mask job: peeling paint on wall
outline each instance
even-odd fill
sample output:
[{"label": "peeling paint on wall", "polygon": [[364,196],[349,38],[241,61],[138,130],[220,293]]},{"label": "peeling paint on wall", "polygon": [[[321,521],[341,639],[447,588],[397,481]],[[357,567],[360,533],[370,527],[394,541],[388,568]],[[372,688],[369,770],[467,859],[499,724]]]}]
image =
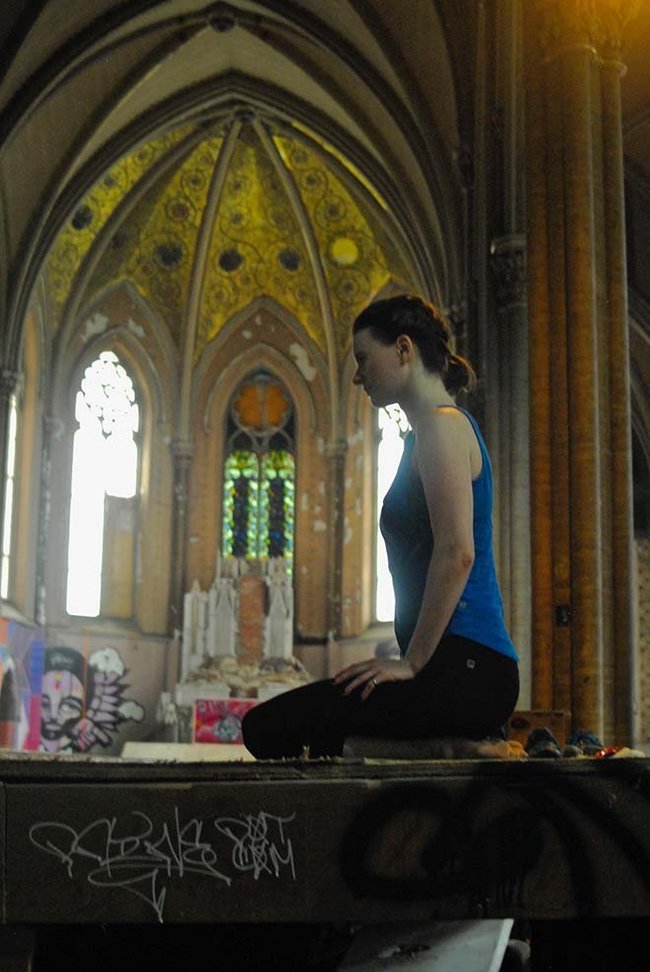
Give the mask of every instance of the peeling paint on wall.
[{"label": "peeling paint on wall", "polygon": [[294,360],[296,365],[305,379],[310,382],[316,377],[317,371],[311,362],[307,353],[304,347],[297,343],[292,343],[289,347],[289,352]]},{"label": "peeling paint on wall", "polygon": [[97,312],[85,321],[81,336],[84,343],[93,337],[103,333],[107,330],[109,323],[109,318],[99,312]]},{"label": "peeling paint on wall", "polygon": [[129,331],[142,340],[146,334],[145,330],[142,325],[136,322],[131,318],[130,318],[126,326]]}]

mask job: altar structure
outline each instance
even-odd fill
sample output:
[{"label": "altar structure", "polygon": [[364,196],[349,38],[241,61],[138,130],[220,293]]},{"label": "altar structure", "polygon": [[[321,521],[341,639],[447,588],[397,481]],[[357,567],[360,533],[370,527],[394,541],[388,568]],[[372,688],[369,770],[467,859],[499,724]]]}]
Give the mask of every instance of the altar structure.
[{"label": "altar structure", "polygon": [[214,581],[208,591],[202,590],[196,580],[184,597],[183,624],[180,646],[179,680],[172,697],[167,693],[160,706],[167,713],[166,720],[173,723],[174,710],[178,724],[177,735],[188,735],[188,729],[182,729],[198,700],[218,701],[227,700],[247,701],[262,701],[282,692],[311,681],[310,675],[293,653],[293,588],[288,565],[283,556],[257,560],[239,558],[222,558],[218,554]]}]

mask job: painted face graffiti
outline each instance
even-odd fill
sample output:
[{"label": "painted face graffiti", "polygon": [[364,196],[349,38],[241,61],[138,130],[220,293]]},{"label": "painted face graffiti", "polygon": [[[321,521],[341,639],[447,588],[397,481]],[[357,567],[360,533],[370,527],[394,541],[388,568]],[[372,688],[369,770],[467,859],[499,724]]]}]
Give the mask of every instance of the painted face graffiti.
[{"label": "painted face graffiti", "polygon": [[83,717],[84,701],[84,685],[71,671],[53,670],[44,675],[41,707],[42,719],[41,732],[44,739],[50,741],[58,741],[66,737],[71,738],[75,727]]},{"label": "painted face graffiti", "polygon": [[51,752],[85,752],[98,745],[105,748],[111,744],[121,724],[129,720],[140,722],[145,712],[138,703],[124,698],[124,693],[128,687],[124,682],[126,668],[118,652],[109,647],[93,652],[87,661],[81,653],[70,647],[58,647],[46,650],[41,705],[41,749]]}]

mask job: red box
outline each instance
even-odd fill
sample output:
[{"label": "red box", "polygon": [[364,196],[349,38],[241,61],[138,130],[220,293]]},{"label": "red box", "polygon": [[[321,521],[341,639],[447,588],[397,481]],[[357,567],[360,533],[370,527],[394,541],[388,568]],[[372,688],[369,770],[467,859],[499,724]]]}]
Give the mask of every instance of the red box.
[{"label": "red box", "polygon": [[194,705],[194,742],[201,743],[236,744],[241,745],[243,741],[241,730],[241,722],[245,714],[258,703],[256,699],[197,699]]}]

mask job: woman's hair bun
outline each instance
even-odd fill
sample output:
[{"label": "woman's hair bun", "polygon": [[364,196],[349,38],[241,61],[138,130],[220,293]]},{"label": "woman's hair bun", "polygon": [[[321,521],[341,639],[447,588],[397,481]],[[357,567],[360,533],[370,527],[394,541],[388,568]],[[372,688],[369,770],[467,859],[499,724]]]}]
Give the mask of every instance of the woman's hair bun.
[{"label": "woman's hair bun", "polygon": [[453,350],[453,336],[448,322],[438,307],[412,295],[405,294],[378,301],[369,305],[356,319],[353,329],[354,333],[369,327],[375,338],[385,344],[393,344],[402,333],[408,335],[417,346],[424,366],[427,370],[440,374],[447,390],[454,395],[461,390],[472,391],[476,384],[476,374],[471,364]]}]

